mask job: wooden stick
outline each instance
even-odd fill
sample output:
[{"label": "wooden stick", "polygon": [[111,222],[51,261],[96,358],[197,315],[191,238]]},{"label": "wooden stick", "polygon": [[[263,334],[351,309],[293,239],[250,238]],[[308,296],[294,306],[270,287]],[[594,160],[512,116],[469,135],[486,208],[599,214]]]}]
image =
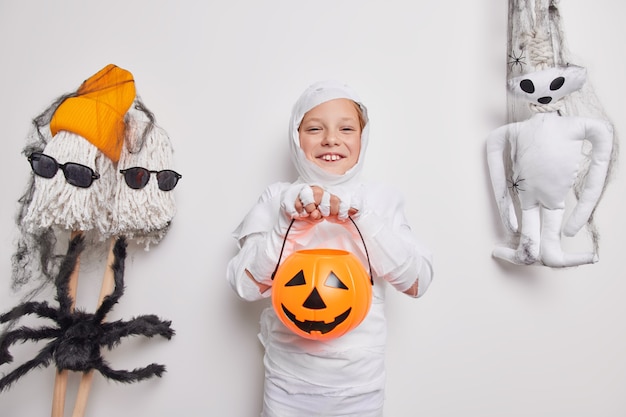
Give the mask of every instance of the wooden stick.
[{"label": "wooden stick", "polygon": [[65,399],[66,389],[67,391],[68,372],[66,369],[61,371],[57,371],[55,378],[52,408],[51,417],[62,417],[64,413]]},{"label": "wooden stick", "polygon": [[95,371],[91,370],[83,373],[82,375],[78,390],[77,396],[73,412],[71,417],[81,417],[85,415],[87,404],[88,399],[92,382],[93,380],[94,372]]},{"label": "wooden stick", "polygon": [[[89,394],[95,371],[91,370],[82,375],[73,412],[72,417],[83,417],[85,413]],[[107,259],[107,265],[105,269],[98,301],[98,308],[102,303],[103,299],[108,295],[111,294],[114,288],[114,276],[113,269],[114,255],[113,250],[115,243],[115,239],[111,239],[109,251]]]},{"label": "wooden stick", "polygon": [[[64,413],[68,376],[68,370],[57,371],[55,377],[51,415],[53,417],[63,417]],[[80,266],[80,258],[77,258],[76,263],[69,280],[68,289],[68,294],[72,301],[70,308],[71,312],[75,308],[78,283],[78,277]],[[72,240],[83,233],[82,231],[71,231],[70,240]]]}]

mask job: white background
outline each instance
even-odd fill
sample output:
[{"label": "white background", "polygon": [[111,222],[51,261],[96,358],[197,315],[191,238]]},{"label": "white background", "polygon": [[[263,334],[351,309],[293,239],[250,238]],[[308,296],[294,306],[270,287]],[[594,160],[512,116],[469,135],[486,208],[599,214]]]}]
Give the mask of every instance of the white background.
[{"label": "white background", "polygon": [[[494,245],[506,238],[493,202],[485,157],[485,136],[505,121],[507,2],[502,0],[444,1],[284,0],[248,1],[34,1],[0,0],[0,119],[2,126],[2,199],[0,203],[0,310],[6,311],[20,300],[10,289],[11,258],[17,235],[13,217],[31,171],[21,152],[32,119],[60,95],[76,89],[83,80],[111,62],[132,72],[141,97],[173,140],[175,169],[184,175],[176,190],[178,212],[167,238],[148,252],[132,247],[127,262],[127,291],[110,318],[130,319],[133,315],[153,313],[172,320],[177,334],[172,340],[131,338],[105,355],[113,368],[130,369],[158,361],[168,367],[164,377],[129,385],[116,384],[96,374],[87,410],[89,416],[256,416],[260,410],[263,377],[262,349],[256,338],[259,314],[266,302],[247,303],[238,299],[225,280],[225,267],[237,248],[230,234],[268,183],[295,178],[288,158],[286,132],[291,106],[308,83],[334,77],[353,85],[369,108],[372,122],[365,175],[392,183],[406,191],[408,216],[415,232],[435,253],[435,280],[426,295],[418,301],[388,290],[387,416],[474,417],[622,417],[626,415],[626,336],[624,332],[626,281],[622,262],[626,248],[624,176],[619,167],[595,215],[601,236],[599,264],[561,270],[506,265],[490,257]],[[618,133],[626,131],[623,41],[626,37],[623,3],[616,0],[561,1],[565,37],[577,64],[587,67],[589,76]],[[0,416],[49,415],[54,368],[33,370],[0,396]],[[78,305],[93,311],[101,273],[94,265],[81,273]],[[0,375],[35,355],[38,346],[30,342],[12,347],[16,362],[0,366]],[[79,377],[74,373],[68,389],[68,416]]]}]

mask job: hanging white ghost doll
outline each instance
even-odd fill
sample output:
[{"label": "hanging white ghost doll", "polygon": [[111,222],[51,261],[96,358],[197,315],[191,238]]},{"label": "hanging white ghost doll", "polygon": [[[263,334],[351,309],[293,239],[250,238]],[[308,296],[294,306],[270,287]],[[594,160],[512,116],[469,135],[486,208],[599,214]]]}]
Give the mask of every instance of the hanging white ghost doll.
[{"label": "hanging white ghost doll", "polygon": [[[528,101],[534,114],[526,120],[505,125],[492,132],[487,139],[487,155],[492,186],[501,218],[508,231],[519,234],[519,242],[516,248],[498,247],[493,251],[493,256],[518,264],[532,264],[537,262],[550,267],[566,267],[598,262],[598,257],[595,251],[579,253],[565,253],[561,246],[562,235],[573,236],[590,220],[603,191],[611,159],[613,143],[613,129],[608,121],[592,118],[561,115],[558,103],[563,97],[580,89],[586,81],[586,70],[581,67],[571,65],[551,67],[516,77],[508,80],[508,87],[513,94]],[[566,201],[576,182],[581,181],[576,205],[566,219]],[[585,176],[579,179],[579,173],[586,160],[590,162]],[[519,202],[520,220],[514,202],[514,195]]]}]

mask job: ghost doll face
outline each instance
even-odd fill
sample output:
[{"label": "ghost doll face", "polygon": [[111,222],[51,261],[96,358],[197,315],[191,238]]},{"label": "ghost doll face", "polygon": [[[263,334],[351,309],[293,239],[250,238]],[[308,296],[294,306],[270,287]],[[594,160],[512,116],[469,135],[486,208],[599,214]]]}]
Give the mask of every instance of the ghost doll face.
[{"label": "ghost doll face", "polygon": [[333,174],[342,175],[358,162],[361,144],[362,119],[356,103],[348,99],[340,98],[327,101],[313,108],[305,114],[299,127],[299,134],[300,146],[307,159],[326,171]]},{"label": "ghost doll face", "polygon": [[509,89],[517,96],[531,103],[539,105],[544,105],[553,104],[562,98],[582,88],[586,79],[586,69],[575,65],[568,65],[570,66],[553,67],[516,77],[509,80],[508,85]]}]

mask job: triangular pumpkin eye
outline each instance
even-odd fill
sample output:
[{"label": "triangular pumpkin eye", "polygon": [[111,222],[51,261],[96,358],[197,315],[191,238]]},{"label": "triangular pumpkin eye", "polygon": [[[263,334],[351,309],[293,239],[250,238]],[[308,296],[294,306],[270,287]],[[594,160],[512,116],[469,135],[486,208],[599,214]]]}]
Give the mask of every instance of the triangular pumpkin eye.
[{"label": "triangular pumpkin eye", "polygon": [[295,286],[306,285],[304,273],[301,269],[294,277],[285,284],[286,287]]},{"label": "triangular pumpkin eye", "polygon": [[335,288],[343,289],[347,290],[348,288],[336,275],[335,273],[331,271],[324,284],[324,285],[328,287]]}]

